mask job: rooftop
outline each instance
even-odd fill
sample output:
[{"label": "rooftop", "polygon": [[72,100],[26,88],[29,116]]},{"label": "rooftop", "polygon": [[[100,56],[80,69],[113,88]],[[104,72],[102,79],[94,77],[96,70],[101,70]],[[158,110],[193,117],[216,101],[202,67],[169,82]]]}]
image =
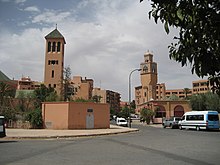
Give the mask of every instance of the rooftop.
[{"label": "rooftop", "polygon": [[1,70],[0,72],[0,81],[10,81],[10,77],[9,79]]},{"label": "rooftop", "polygon": [[56,29],[58,28],[55,29],[47,35],[44,37],[47,39],[53,39],[53,38],[58,39],[61,38],[59,39],[64,39],[64,43],[66,43],[64,38],[62,34]]}]

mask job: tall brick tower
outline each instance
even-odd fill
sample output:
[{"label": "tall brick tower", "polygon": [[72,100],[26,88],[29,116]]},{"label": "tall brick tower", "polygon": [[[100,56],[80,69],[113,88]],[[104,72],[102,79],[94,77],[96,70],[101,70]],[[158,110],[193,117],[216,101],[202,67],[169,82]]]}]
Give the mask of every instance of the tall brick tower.
[{"label": "tall brick tower", "polygon": [[141,96],[142,94],[141,98],[141,102],[139,103],[143,103],[151,100],[152,99],[156,100],[156,94],[157,76],[157,63],[153,62],[153,54],[146,52],[144,55],[144,63],[143,61],[140,65],[141,73],[140,72],[141,81]]},{"label": "tall brick tower", "polygon": [[45,36],[46,42],[45,61],[45,65],[44,84],[48,87],[52,87],[56,90],[58,95],[61,95],[61,93],[63,90],[63,79],[64,59],[64,46],[66,43],[64,38],[60,32],[56,29],[52,31],[52,32]]}]

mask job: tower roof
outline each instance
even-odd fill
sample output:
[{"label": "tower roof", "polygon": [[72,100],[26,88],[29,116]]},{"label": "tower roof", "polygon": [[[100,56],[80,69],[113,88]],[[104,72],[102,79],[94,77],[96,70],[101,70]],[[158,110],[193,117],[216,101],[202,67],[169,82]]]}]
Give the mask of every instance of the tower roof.
[{"label": "tower roof", "polygon": [[47,39],[63,39],[64,41],[64,43],[66,43],[64,38],[62,34],[56,29],[58,28],[55,29],[47,35],[44,37]]}]

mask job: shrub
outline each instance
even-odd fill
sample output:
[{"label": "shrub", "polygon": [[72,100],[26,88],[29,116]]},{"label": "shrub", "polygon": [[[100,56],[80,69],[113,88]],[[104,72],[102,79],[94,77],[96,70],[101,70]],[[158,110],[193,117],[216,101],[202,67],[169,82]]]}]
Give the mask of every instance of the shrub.
[{"label": "shrub", "polygon": [[30,122],[32,128],[42,128],[43,124],[42,115],[41,109],[36,109],[34,110],[29,112],[26,116],[26,120]]}]

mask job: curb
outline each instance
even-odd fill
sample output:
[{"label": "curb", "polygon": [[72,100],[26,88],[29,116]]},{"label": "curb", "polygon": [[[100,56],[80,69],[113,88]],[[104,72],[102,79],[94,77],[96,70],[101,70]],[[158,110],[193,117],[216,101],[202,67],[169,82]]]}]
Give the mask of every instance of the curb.
[{"label": "curb", "polygon": [[58,139],[73,138],[88,137],[103,136],[112,135],[128,133],[140,131],[137,129],[131,129],[133,130],[128,130],[112,132],[108,132],[104,133],[100,132],[100,133],[82,134],[65,135],[58,135],[46,136],[48,135],[40,136],[25,136],[27,135],[21,136],[7,136],[1,139],[4,140],[8,140],[12,139],[12,140],[16,139],[20,140],[25,139]]}]

